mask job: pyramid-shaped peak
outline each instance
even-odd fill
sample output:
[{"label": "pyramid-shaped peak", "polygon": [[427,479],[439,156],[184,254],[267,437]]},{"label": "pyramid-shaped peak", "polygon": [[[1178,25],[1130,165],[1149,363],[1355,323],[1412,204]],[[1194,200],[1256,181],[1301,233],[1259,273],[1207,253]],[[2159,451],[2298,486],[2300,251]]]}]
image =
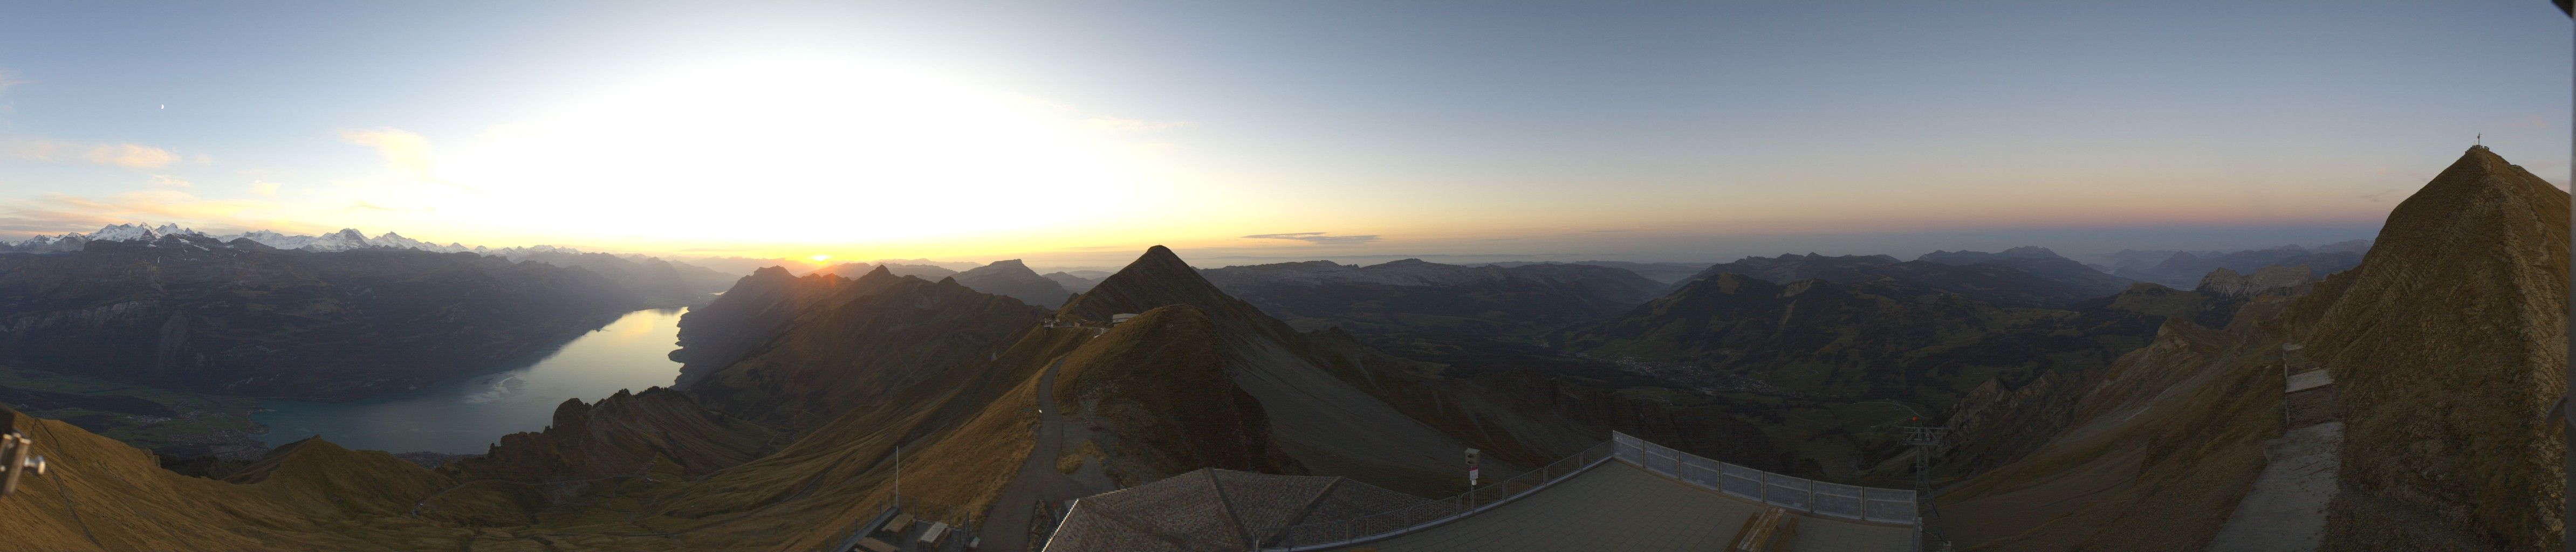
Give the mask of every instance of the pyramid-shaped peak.
[{"label": "pyramid-shaped peak", "polygon": [[1205,309],[1223,311],[1217,306],[1233,301],[1168,248],[1158,245],[1150,248],[1134,261],[1110,276],[1066,306],[1068,312],[1090,319],[1106,320],[1110,314],[1141,312],[1146,309],[1171,304],[1193,304]]},{"label": "pyramid-shaped peak", "polygon": [[[2512,164],[2484,146],[2473,146],[2457,160],[2393,210],[2387,224],[2394,226],[2416,219],[2448,219],[2442,212],[2505,198],[2545,201],[2565,202],[2568,194],[2519,166]],[[2384,231],[2379,243],[2388,241]]]},{"label": "pyramid-shaped peak", "polygon": [[1165,246],[1156,245],[1149,248],[1138,258],[1111,276],[1112,278],[1132,272],[1151,273],[1166,273],[1175,271],[1186,272],[1194,272],[1192,268],[1175,253]]},{"label": "pyramid-shaped peak", "polygon": [[1037,275],[1034,271],[1030,269],[1019,259],[1011,259],[992,262],[987,265],[970,269],[959,274],[962,275],[975,275],[979,276],[1009,273],[1025,273],[1031,276]]}]

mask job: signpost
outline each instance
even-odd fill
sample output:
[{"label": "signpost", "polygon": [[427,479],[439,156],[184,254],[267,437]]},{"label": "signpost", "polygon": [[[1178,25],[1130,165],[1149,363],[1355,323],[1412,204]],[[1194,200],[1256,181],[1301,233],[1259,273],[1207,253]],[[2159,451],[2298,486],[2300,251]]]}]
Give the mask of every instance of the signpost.
[{"label": "signpost", "polygon": [[1469,448],[1465,450],[1465,460],[1470,486],[1472,487],[1478,485],[1479,469],[1479,449]]}]

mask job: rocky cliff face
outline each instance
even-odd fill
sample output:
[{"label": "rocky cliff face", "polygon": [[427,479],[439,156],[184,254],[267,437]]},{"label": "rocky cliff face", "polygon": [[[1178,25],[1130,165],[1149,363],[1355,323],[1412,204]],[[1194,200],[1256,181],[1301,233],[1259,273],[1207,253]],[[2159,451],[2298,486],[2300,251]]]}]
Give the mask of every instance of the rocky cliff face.
[{"label": "rocky cliff face", "polygon": [[2474,148],[2395,209],[2346,289],[2305,339],[2310,357],[2332,370],[2347,423],[2341,476],[2354,499],[2383,499],[2387,508],[2340,508],[2329,533],[2365,534],[2408,510],[2427,513],[2460,533],[2510,549],[2555,549],[2562,546],[2565,441],[2542,415],[2565,390],[2569,195],[2484,148]]},{"label": "rocky cliff face", "polygon": [[558,406],[550,425],[542,431],[505,435],[484,455],[451,463],[441,471],[466,477],[533,483],[570,480],[594,480],[661,475],[675,479],[698,477],[757,458],[779,445],[772,430],[703,408],[679,392],[657,387],[638,393],[621,391],[592,405],[573,398]]},{"label": "rocky cliff face", "polygon": [[170,235],[151,241],[91,241],[78,253],[0,254],[0,362],[122,381],[239,394],[340,400],[407,388],[475,370],[553,346],[647,304],[639,296],[588,271],[460,253],[375,249],[334,252],[280,251],[242,240],[224,244],[198,235]]}]

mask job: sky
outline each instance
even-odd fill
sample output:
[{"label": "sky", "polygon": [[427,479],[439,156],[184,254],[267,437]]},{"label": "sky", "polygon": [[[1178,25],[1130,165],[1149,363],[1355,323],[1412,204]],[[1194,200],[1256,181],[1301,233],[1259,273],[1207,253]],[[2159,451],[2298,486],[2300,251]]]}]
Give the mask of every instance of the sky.
[{"label": "sky", "polygon": [[2039,245],[2077,256],[2123,249],[2227,249],[2369,238],[2390,209],[2476,140],[2563,187],[2570,167],[2571,22],[2545,1],[2296,3],[1778,2],[1073,2],[1011,3],[16,3],[0,8],[0,240],[90,230],[117,222],[175,223],[213,232],[358,230],[494,247],[539,244],[684,256],[1029,259],[1032,264],[1117,266],[1148,245],[1168,244],[1200,265],[1316,259],[1715,261],[1776,253],[1897,254]]}]

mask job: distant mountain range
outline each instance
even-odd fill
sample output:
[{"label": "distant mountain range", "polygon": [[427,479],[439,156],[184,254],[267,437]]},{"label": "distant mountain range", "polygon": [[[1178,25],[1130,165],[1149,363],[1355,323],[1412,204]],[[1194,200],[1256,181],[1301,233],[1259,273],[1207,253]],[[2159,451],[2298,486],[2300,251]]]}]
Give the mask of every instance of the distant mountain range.
[{"label": "distant mountain range", "polygon": [[241,237],[226,243],[194,233],[156,233],[155,239],[87,240],[78,252],[0,254],[0,363],[127,382],[242,395],[346,400],[406,388],[479,370],[556,345],[630,311],[655,306],[680,306],[628,285],[646,279],[642,270],[619,272],[626,284],[593,270],[465,253],[437,253],[410,249],[278,250]]},{"label": "distant mountain range", "polygon": [[[953,277],[962,285],[987,293],[1010,296],[1033,305],[1046,306],[1058,305],[1075,292],[1064,282],[1077,282],[1082,289],[1088,289],[1093,283],[1076,277],[1069,280],[1039,275],[1017,259],[998,261],[983,265],[915,259],[908,261],[881,261],[874,263],[838,263],[814,272],[850,278],[859,278],[871,272],[882,269],[896,276],[908,276],[930,281]],[[959,265],[966,266],[963,272],[950,268]]]},{"label": "distant mountain range", "polygon": [[151,241],[163,236],[182,235],[204,236],[219,242],[228,242],[234,239],[248,239],[276,249],[298,249],[312,251],[339,251],[368,248],[389,248],[412,249],[435,252],[469,252],[497,254],[502,251],[553,250],[550,246],[496,250],[479,246],[466,246],[455,243],[441,245],[412,239],[390,232],[371,238],[352,228],[317,236],[289,235],[267,230],[221,235],[210,234],[171,224],[154,227],[142,224],[114,224],[91,233],[69,233],[52,236],[38,236],[16,243],[0,242],[0,252],[56,252],[77,251],[86,243],[93,241]]},{"label": "distant mountain range", "polygon": [[1647,279],[1664,284],[1673,284],[1693,275],[1707,266],[1699,263],[1667,262],[1586,261],[1566,262],[1511,261],[1507,262],[1487,263],[1493,266],[1511,268],[1529,265],[1556,264],[1585,265],[1615,268],[1629,271]]},{"label": "distant mountain range", "polygon": [[2102,264],[2089,265],[2094,269],[2133,280],[2154,282],[2176,287],[2189,287],[2214,270],[2223,268],[2240,273],[2252,273],[2272,265],[2305,265],[2315,276],[2320,277],[2357,266],[2372,244],[2372,240],[2360,239],[2322,245],[2312,248],[2290,245],[2254,250],[2226,251],[2125,250],[2101,256]]},{"label": "distant mountain range", "polygon": [[2024,246],[1999,253],[1937,251],[1909,262],[1883,255],[1822,256],[1785,254],[1774,258],[1752,257],[1711,266],[1676,286],[1675,291],[1691,282],[1727,272],[1778,283],[1817,279],[1848,283],[1865,283],[1886,278],[1929,289],[1952,292],[2005,307],[2061,307],[2122,292],[2132,281],[2104,274],[2042,248]]},{"label": "distant mountain range", "polygon": [[1452,265],[1409,259],[1362,267],[1319,261],[1227,267],[1200,271],[1202,276],[1223,290],[1300,329],[1335,327],[1358,333],[1410,333],[1489,336],[1529,335],[1602,318],[1653,298],[1662,286],[1624,269],[1579,264],[1529,264],[1513,267]]},{"label": "distant mountain range", "polygon": [[290,235],[264,230],[219,236],[167,223],[156,227],[139,224],[108,225],[95,232],[33,237],[19,242],[0,241],[0,253],[54,253],[77,252],[94,242],[153,242],[166,237],[189,236],[202,237],[206,243],[230,244],[243,239],[269,248],[313,252],[336,252],[373,249],[397,249],[444,253],[467,253],[505,258],[514,261],[533,261],[569,268],[588,269],[643,295],[650,306],[684,306],[703,303],[710,295],[726,288],[737,275],[647,255],[594,253],[547,245],[500,248],[424,242],[388,232],[371,238],[353,228],[316,236]]}]

